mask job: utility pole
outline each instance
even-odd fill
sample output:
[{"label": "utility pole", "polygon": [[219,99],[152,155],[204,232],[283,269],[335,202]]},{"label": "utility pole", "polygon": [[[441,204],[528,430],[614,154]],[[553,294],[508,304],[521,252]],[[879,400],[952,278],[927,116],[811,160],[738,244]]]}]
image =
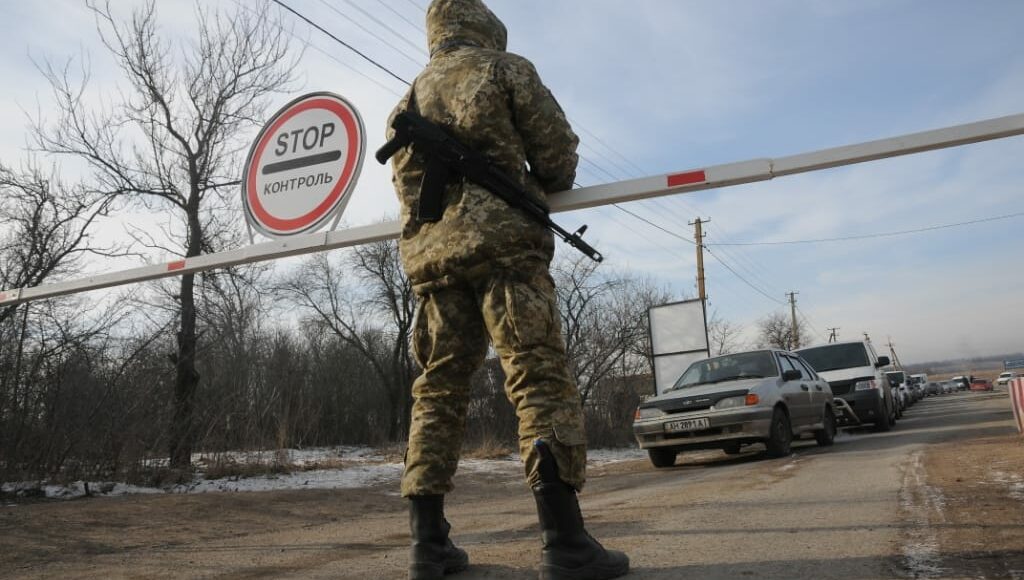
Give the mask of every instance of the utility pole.
[{"label": "utility pole", "polygon": [[704,256],[704,243],[703,224],[711,222],[710,218],[703,220],[699,217],[694,222],[690,222],[689,225],[695,226],[695,235],[697,266],[697,282],[699,298],[701,303],[704,321],[705,338],[708,349],[708,354],[710,357],[710,342],[708,325],[707,320],[707,299],[705,283]]},{"label": "utility pole", "polygon": [[794,350],[800,348],[800,344],[799,329],[796,314],[796,296],[799,292],[791,292],[787,294],[790,300],[792,321],[792,336],[793,336],[791,349]]},{"label": "utility pole", "polygon": [[834,327],[836,328],[829,328],[830,334],[828,343],[833,343],[838,341],[838,337],[837,333],[840,328],[838,327]]},{"label": "utility pole", "polygon": [[889,337],[888,346],[890,350],[891,360],[897,370],[903,370],[902,365],[896,353],[894,345],[892,341],[891,337]]},{"label": "utility pole", "polygon": [[702,302],[706,302],[705,274],[704,265],[704,245],[703,224],[710,223],[711,219],[704,220],[697,218],[694,222],[690,222],[689,225],[695,226],[695,234],[697,265],[697,282],[699,298]]}]

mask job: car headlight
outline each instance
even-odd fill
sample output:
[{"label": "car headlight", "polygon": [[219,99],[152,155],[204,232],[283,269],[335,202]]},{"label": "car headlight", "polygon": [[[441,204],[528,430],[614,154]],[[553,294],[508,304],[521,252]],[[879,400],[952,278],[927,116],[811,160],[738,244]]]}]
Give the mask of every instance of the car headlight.
[{"label": "car headlight", "polygon": [[858,391],[876,389],[877,385],[876,381],[872,380],[866,380],[864,381],[859,381],[855,383],[855,390]]},{"label": "car headlight", "polygon": [[654,407],[649,408],[638,408],[635,414],[635,420],[654,418],[659,417],[665,414],[662,410]]},{"label": "car headlight", "polygon": [[714,405],[714,409],[721,410],[747,406],[747,396],[739,396],[737,397],[732,397],[721,399]]}]

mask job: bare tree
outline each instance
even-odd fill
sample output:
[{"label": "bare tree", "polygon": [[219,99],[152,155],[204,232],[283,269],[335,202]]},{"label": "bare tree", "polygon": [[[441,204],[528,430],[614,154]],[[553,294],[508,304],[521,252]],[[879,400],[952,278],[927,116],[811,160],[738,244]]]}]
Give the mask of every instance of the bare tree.
[{"label": "bare tree", "polygon": [[[25,170],[15,171],[0,165],[0,220],[5,226],[0,236],[0,288],[11,289],[37,286],[49,279],[77,272],[82,256],[89,253],[112,255],[114,249],[101,249],[91,245],[90,231],[96,219],[106,214],[109,205],[104,199],[81,186],[70,187],[61,182],[54,172],[47,174],[31,162]],[[16,307],[0,307],[0,323],[14,316]]]},{"label": "bare tree", "polygon": [[[176,221],[165,244],[151,239],[148,245],[165,249],[187,258],[220,249],[225,231],[231,229],[216,210],[227,201],[225,196],[235,195],[248,133],[261,124],[271,95],[284,91],[294,77],[286,34],[269,13],[266,3],[227,14],[197,9],[197,38],[175,41],[164,38],[158,29],[155,2],[150,1],[125,21],[118,21],[109,4],[88,3],[95,16],[101,38],[129,84],[108,106],[89,108],[84,99],[88,73],[76,82],[67,67],[58,68],[49,63],[42,68],[54,91],[56,118],[52,123],[35,122],[34,143],[40,151],[83,159],[91,169],[96,188],[110,198],[120,198],[157,212],[170,212]],[[197,324],[194,275],[182,275],[177,299],[180,305],[176,352],[172,357],[175,367],[174,417],[169,446],[172,467],[190,466],[193,404],[200,378],[196,370]]]},{"label": "bare tree", "polygon": [[776,312],[758,322],[759,336],[759,346],[778,348],[789,350],[794,349],[796,344],[806,344],[805,337],[806,333],[802,321],[797,320],[796,335],[790,317],[783,313]]},{"label": "bare tree", "polygon": [[717,311],[713,311],[707,322],[708,326],[709,344],[710,352],[711,356],[715,356],[733,353],[743,349],[742,335],[743,327],[721,317]]},{"label": "bare tree", "polygon": [[[327,255],[319,254],[310,259],[295,276],[285,282],[280,290],[300,308],[310,314],[313,322],[322,326],[361,354],[372,366],[387,395],[392,415],[388,422],[387,437],[394,442],[408,433],[411,385],[417,371],[409,350],[409,342],[415,308],[415,301],[411,284],[404,274],[399,259],[397,242],[384,241],[355,248],[342,264],[333,263]],[[361,284],[353,284],[351,280],[359,280]]]},{"label": "bare tree", "polygon": [[663,300],[664,296],[652,294],[649,284],[624,276],[598,274],[597,263],[581,256],[556,263],[552,273],[556,283],[556,292],[570,368],[579,390],[584,405],[599,385],[613,376],[626,376],[639,373],[647,366],[647,310],[657,301]]}]

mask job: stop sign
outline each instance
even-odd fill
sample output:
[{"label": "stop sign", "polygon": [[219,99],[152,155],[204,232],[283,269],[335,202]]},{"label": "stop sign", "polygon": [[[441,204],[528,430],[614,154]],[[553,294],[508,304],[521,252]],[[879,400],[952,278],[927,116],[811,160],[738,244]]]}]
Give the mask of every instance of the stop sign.
[{"label": "stop sign", "polygon": [[326,92],[316,92],[297,98],[274,115],[260,133],[249,152],[243,173],[242,198],[247,219],[254,228],[270,237],[283,237],[316,230],[330,219],[339,217],[348,201],[360,173],[365,147],[365,133],[361,118],[355,108],[341,96]]}]

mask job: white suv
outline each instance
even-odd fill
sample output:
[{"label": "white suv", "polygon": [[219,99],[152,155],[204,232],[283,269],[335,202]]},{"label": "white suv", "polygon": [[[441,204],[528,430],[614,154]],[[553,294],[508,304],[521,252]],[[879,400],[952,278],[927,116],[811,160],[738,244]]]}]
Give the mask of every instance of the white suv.
[{"label": "white suv", "polygon": [[1017,373],[1010,371],[1001,373],[994,383],[999,386],[1003,386],[1007,385],[1010,381],[1019,377]]}]

